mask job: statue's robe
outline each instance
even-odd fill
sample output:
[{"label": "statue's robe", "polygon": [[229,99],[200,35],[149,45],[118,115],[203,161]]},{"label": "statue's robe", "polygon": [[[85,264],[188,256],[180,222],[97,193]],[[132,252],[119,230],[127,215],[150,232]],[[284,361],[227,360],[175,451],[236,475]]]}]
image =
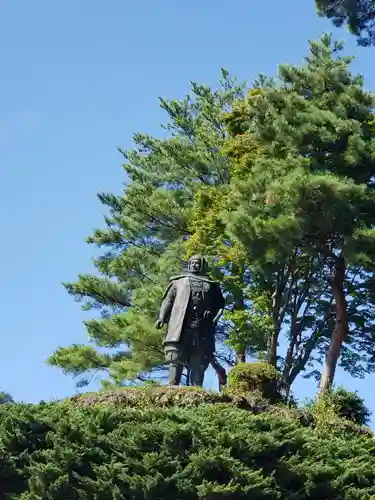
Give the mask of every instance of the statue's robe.
[{"label": "statue's robe", "polygon": [[201,333],[205,340],[205,350],[208,349],[213,353],[215,349],[215,341],[213,320],[220,309],[224,308],[225,302],[219,284],[206,276],[189,274],[171,278],[163,296],[160,310],[159,319],[164,323],[168,325],[164,340],[164,345],[179,344],[182,339],[184,331],[190,327],[188,313],[192,290],[195,286],[191,287],[191,283],[194,279],[199,281],[199,286],[201,294],[201,299],[199,303],[199,310],[203,314],[205,310],[210,312],[210,319],[202,321],[200,328]]}]

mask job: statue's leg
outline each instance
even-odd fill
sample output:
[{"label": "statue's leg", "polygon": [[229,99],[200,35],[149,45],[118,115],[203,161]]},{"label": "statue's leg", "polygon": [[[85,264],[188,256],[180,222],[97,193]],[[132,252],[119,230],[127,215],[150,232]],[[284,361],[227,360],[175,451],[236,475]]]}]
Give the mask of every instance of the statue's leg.
[{"label": "statue's leg", "polygon": [[191,380],[190,385],[198,387],[203,387],[204,376],[207,369],[208,365],[207,357],[198,352],[194,352],[190,358],[189,366],[191,371],[191,376],[190,374]]},{"label": "statue's leg", "polygon": [[165,360],[169,363],[168,384],[171,385],[179,385],[180,383],[183,370],[183,364],[180,358],[180,354],[178,348],[174,349],[169,349],[165,351]]}]

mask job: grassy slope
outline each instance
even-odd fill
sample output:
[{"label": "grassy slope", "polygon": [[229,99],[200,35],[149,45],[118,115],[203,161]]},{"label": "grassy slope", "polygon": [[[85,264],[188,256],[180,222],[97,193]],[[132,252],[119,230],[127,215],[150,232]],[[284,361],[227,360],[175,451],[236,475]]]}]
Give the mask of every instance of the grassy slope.
[{"label": "grassy slope", "polygon": [[322,429],[315,429],[311,415],[279,406],[273,406],[259,399],[246,400],[240,397],[212,394],[200,390],[149,388],[90,394],[64,402],[42,405],[3,405],[0,409],[0,487],[4,498],[37,500],[104,499],[160,500],[237,499],[375,499],[375,441],[370,433],[341,421]]}]

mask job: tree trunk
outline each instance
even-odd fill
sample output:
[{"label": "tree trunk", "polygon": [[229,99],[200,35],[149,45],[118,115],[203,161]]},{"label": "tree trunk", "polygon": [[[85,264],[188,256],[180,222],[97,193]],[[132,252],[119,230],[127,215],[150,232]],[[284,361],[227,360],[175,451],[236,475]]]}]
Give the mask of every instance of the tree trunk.
[{"label": "tree trunk", "polygon": [[331,389],[334,379],[335,373],[341,350],[341,347],[347,336],[348,332],[348,323],[346,297],[344,288],[345,276],[345,261],[342,254],[335,261],[334,268],[331,279],[332,294],[335,301],[335,312],[336,316],[335,325],[332,334],[330,346],[326,355],[321,377],[319,391],[321,394]]},{"label": "tree trunk", "polygon": [[244,351],[242,351],[238,350],[237,352],[236,350],[236,361],[235,363],[237,364],[246,362],[246,356]]},{"label": "tree trunk", "polygon": [[268,350],[268,363],[273,366],[276,367],[277,363],[277,344],[278,340],[279,332],[274,331],[270,337],[269,341]]},{"label": "tree trunk", "polygon": [[281,321],[280,320],[280,313],[282,298],[283,293],[285,288],[284,277],[284,271],[282,271],[277,278],[276,288],[273,294],[272,299],[272,317],[274,326],[273,331],[268,340],[267,351],[267,362],[276,368],[277,366],[277,354],[278,340],[280,332]]},{"label": "tree trunk", "polygon": [[[237,296],[235,297],[234,304],[234,309],[237,310],[244,310],[245,308],[245,303],[244,299],[243,290],[242,289],[238,289],[236,290]],[[236,357],[235,364],[243,363],[246,362],[245,348],[241,348],[236,350]],[[242,277],[243,279],[243,268],[237,268],[239,267],[233,265],[233,271],[236,272],[241,272]]]},{"label": "tree trunk", "polygon": [[218,377],[219,385],[219,391],[221,391],[227,384],[227,376],[226,371],[224,367],[220,365],[215,356],[214,355],[211,361],[211,364],[215,371]]},{"label": "tree trunk", "polygon": [[293,366],[294,352],[296,347],[298,334],[298,326],[297,321],[298,311],[295,301],[291,322],[291,335],[289,344],[284,363],[283,376],[283,385],[288,400],[291,388],[290,374]]}]

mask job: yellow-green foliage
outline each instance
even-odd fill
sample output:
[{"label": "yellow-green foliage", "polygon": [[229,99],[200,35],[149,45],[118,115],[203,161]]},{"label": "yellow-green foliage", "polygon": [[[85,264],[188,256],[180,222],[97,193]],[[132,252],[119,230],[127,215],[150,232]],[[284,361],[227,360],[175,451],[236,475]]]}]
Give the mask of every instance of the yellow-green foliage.
[{"label": "yellow-green foliage", "polygon": [[[264,351],[264,339],[269,337],[273,330],[273,326],[272,319],[265,309],[261,310],[257,308],[257,304],[253,304],[252,309],[237,309],[226,311],[224,315],[225,319],[233,323],[236,327],[230,333],[230,345],[235,349],[253,348],[255,353]],[[250,336],[252,340],[251,346],[248,346],[248,340]]]},{"label": "yellow-green foliage", "polygon": [[280,375],[276,369],[272,365],[262,362],[255,362],[251,363],[240,363],[233,367],[229,373],[229,387],[232,392],[240,394],[247,394],[250,392],[259,392],[264,397],[269,397],[274,398],[277,394],[277,386],[280,379]]},{"label": "yellow-green foliage", "polygon": [[[230,213],[232,201],[231,190],[236,190],[236,183],[240,182],[247,177],[252,164],[260,150],[260,146],[248,131],[248,115],[253,100],[258,99],[261,93],[261,89],[249,89],[248,98],[237,102],[230,113],[224,114],[223,121],[227,128],[229,133],[221,149],[222,160],[227,163],[229,175],[228,180],[214,186],[204,185],[195,192],[193,203],[189,219],[189,229],[191,236],[186,242],[186,255],[198,252],[203,252],[207,254],[213,254],[224,262],[220,264],[236,261],[238,268],[242,266],[247,255],[237,242],[233,241],[228,245],[229,236],[226,232],[225,218],[224,214]],[[240,124],[243,128],[239,128]]]},{"label": "yellow-green foliage", "polygon": [[231,159],[231,178],[232,184],[246,180],[256,159],[262,150],[261,144],[255,139],[254,135],[249,131],[251,121],[250,116],[251,108],[258,100],[262,93],[260,89],[250,89],[248,93],[248,98],[237,102],[233,107],[232,111],[225,116],[224,120],[229,132],[229,136],[225,142],[222,153]]},{"label": "yellow-green foliage", "polygon": [[232,110],[223,117],[223,120],[231,136],[234,137],[248,132],[250,120],[251,120],[251,110],[253,106],[257,104],[264,94],[264,90],[261,88],[250,88],[246,98],[238,101],[234,104]]},{"label": "yellow-green foliage", "polygon": [[375,133],[375,118],[373,118],[368,124],[372,133]]},{"label": "yellow-green foliage", "polygon": [[220,246],[225,228],[220,217],[221,213],[225,206],[226,186],[214,187],[202,186],[196,193],[194,197],[193,207],[190,214],[189,229],[191,236],[185,243],[186,253],[187,256],[200,252],[207,254],[216,254],[216,249],[218,245]]},{"label": "yellow-green foliage", "polygon": [[315,425],[318,430],[324,433],[329,432],[338,420],[338,409],[329,394],[328,392],[317,397],[316,401],[310,408],[313,415],[315,421]]}]

